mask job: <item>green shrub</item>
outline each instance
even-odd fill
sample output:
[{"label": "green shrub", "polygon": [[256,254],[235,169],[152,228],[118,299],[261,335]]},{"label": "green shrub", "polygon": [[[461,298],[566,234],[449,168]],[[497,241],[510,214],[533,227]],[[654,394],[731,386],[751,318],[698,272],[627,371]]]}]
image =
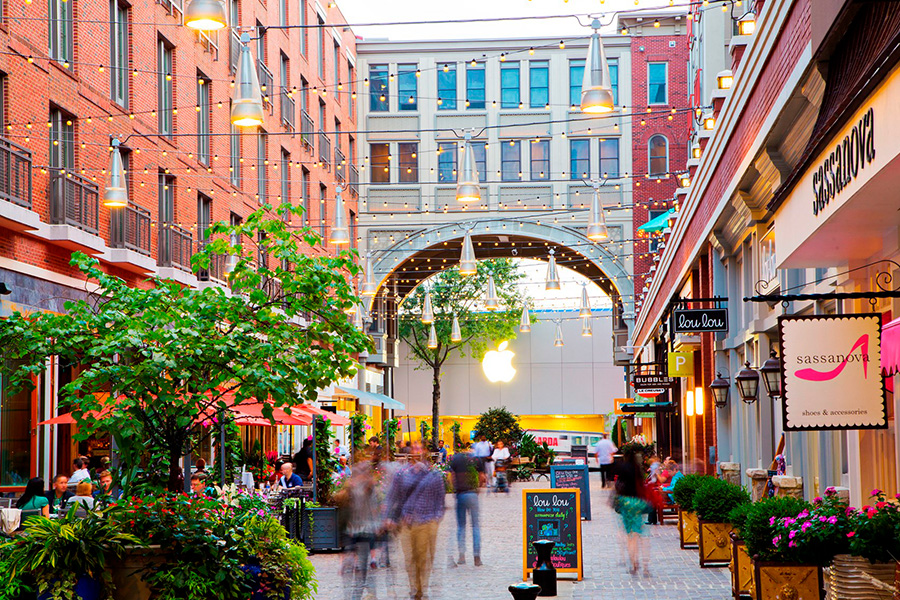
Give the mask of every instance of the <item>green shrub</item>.
[{"label": "green shrub", "polygon": [[672,495],[675,502],[683,511],[689,512],[693,512],[693,497],[695,492],[704,480],[713,478],[710,476],[693,474],[691,475],[685,475],[672,487]]},{"label": "green shrub", "polygon": [[728,513],[727,520],[732,526],[739,530],[744,526],[747,516],[753,505],[752,503],[742,503],[735,507]]},{"label": "green shrub", "polygon": [[706,478],[695,491],[692,501],[693,510],[701,520],[712,522],[727,522],[730,511],[740,505],[750,503],[750,497],[748,492],[739,486],[718,478]]},{"label": "green shrub", "polygon": [[777,553],[772,541],[775,536],[776,524],[778,519],[786,517],[793,517],[811,506],[802,500],[791,497],[774,497],[762,499],[750,505],[745,514],[743,523],[739,527],[740,536],[745,543],[748,554],[758,560],[772,560],[777,558]]}]

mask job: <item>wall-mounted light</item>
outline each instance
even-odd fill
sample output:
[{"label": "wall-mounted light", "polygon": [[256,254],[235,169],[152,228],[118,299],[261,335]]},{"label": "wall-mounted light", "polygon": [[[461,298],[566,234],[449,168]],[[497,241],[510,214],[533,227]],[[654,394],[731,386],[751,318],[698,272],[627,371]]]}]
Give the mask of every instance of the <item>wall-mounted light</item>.
[{"label": "wall-mounted light", "polygon": [[718,89],[723,90],[727,90],[731,88],[733,84],[734,79],[733,74],[731,70],[721,70],[717,75],[717,85]]},{"label": "wall-mounted light", "polygon": [[686,416],[694,416],[695,403],[694,398],[694,392],[690,390],[685,393],[685,412]]},{"label": "wall-mounted light", "polygon": [[745,368],[740,371],[736,377],[736,382],[741,398],[745,403],[752,404],[758,399],[759,375],[755,370],[750,367],[749,360],[745,364]]},{"label": "wall-mounted light", "polygon": [[695,145],[692,149],[692,157],[695,159],[700,159],[702,154],[702,150],[700,146],[699,145]]},{"label": "wall-mounted light", "polygon": [[723,408],[726,406],[730,390],[730,384],[727,378],[722,376],[721,372],[716,372],[716,379],[712,381],[709,387],[712,394],[714,403],[717,408]]},{"label": "wall-mounted light", "polygon": [[744,36],[752,35],[755,33],[756,23],[755,15],[752,11],[747,13],[738,20],[738,29],[739,35]]},{"label": "wall-mounted light", "polygon": [[704,413],[704,391],[702,387],[696,387],[694,391],[695,411],[694,411],[697,416],[702,416]]},{"label": "wall-mounted light", "polygon": [[781,374],[782,376],[781,361],[774,349],[770,350],[770,358],[765,361],[760,370],[766,391],[770,398],[782,397]]},{"label": "wall-mounted light", "polygon": [[704,118],[703,125],[704,129],[708,131],[714,129],[715,125],[715,118],[711,116]]}]

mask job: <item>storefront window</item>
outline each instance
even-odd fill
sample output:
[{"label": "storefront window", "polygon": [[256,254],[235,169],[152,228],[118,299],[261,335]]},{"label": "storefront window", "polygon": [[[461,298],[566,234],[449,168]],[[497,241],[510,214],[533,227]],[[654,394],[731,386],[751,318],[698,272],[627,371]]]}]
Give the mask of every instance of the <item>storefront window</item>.
[{"label": "storefront window", "polygon": [[7,381],[3,381],[0,399],[0,486],[24,486],[32,475],[31,460],[32,403],[30,390],[24,390],[12,395],[8,391]]}]

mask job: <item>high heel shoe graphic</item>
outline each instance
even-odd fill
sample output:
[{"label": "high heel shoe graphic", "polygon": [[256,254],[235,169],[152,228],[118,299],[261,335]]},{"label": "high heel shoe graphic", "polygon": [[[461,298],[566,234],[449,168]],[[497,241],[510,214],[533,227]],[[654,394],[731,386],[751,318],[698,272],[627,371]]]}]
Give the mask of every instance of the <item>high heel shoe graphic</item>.
[{"label": "high heel shoe graphic", "polygon": [[845,356],[842,362],[832,370],[827,372],[822,372],[812,368],[807,368],[796,371],[796,376],[801,379],[818,382],[830,380],[835,378],[841,373],[848,363],[848,359],[857,348],[861,348],[861,361],[863,365],[864,377],[867,378],[868,360],[868,350],[869,334],[863,334],[856,342]]}]

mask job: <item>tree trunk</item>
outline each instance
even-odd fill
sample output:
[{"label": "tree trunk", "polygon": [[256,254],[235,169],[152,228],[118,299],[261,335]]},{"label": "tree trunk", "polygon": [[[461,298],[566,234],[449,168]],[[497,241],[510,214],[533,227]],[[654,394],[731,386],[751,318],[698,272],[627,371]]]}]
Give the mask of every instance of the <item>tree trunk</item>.
[{"label": "tree trunk", "polygon": [[184,486],[184,472],[179,472],[181,468],[178,463],[182,457],[181,450],[181,443],[175,448],[170,448],[169,453],[169,466],[168,491],[175,493],[182,493],[185,491]]},{"label": "tree trunk", "polygon": [[438,447],[439,431],[440,405],[441,390],[440,385],[441,365],[437,365],[433,367],[432,422],[432,434],[431,439],[432,451],[436,451]]}]

